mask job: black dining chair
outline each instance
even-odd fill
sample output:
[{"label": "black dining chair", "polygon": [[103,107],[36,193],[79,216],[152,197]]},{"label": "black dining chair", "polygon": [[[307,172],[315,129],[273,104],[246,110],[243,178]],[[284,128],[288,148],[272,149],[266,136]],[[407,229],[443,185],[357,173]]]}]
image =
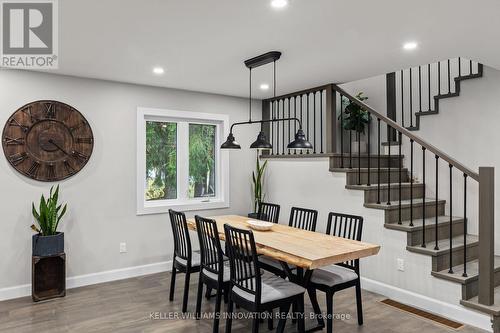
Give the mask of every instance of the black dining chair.
[{"label": "black dining chair", "polygon": [[261,202],[259,206],[258,216],[259,220],[268,221],[268,222],[277,223],[279,222],[280,206],[281,205],[271,203]]},{"label": "black dining chair", "polygon": [[254,236],[251,230],[237,229],[226,224],[224,227],[230,265],[230,274],[231,290],[229,294],[228,312],[228,316],[226,324],[226,333],[230,333],[231,331],[234,303],[246,310],[254,313],[252,325],[252,333],[258,333],[259,325],[259,314],[266,312],[273,313],[274,309],[279,308],[280,315],[277,328],[277,332],[284,332],[284,328],[286,323],[286,317],[292,303],[297,303],[297,313],[300,313],[301,318],[299,321],[299,332],[304,332],[304,298],[305,288],[274,275],[266,273],[262,273],[259,266]]},{"label": "black dining chair", "polygon": [[[361,292],[359,269],[359,259],[337,264],[314,270],[308,288],[308,292],[312,299],[316,299],[316,289],[326,293],[327,309],[327,333],[333,332],[333,299],[334,293],[351,287],[356,287],[357,316],[359,325],[363,324]],[[327,231],[325,232],[329,235],[360,241],[362,237],[363,217],[330,212],[328,218]]]},{"label": "black dining chair", "polygon": [[217,225],[215,220],[204,218],[196,215],[195,218],[197,232],[200,246],[201,262],[201,270],[199,276],[196,310],[196,318],[200,319],[201,306],[203,290],[205,284],[209,290],[215,289],[217,291],[216,296],[216,301],[215,305],[213,331],[215,333],[219,332],[219,318],[222,298],[222,294],[227,303],[227,299],[230,285],[230,272],[229,263],[224,260],[224,256],[219,237]]},{"label": "black dining chair", "polygon": [[174,250],[170,290],[169,300],[173,302],[174,296],[176,276],[177,272],[185,273],[185,282],[182,308],[182,312],[186,312],[189,292],[190,273],[200,272],[201,257],[199,253],[192,251],[191,243],[186,218],[184,213],[175,211],[170,209],[169,213],[174,241]]},{"label": "black dining chair", "polygon": [[[289,226],[314,232],[316,229],[318,211],[304,208],[292,207],[289,220]],[[282,277],[287,276],[280,262],[266,256],[262,256],[259,258],[262,268],[272,273]],[[289,267],[293,269],[295,267]]]}]

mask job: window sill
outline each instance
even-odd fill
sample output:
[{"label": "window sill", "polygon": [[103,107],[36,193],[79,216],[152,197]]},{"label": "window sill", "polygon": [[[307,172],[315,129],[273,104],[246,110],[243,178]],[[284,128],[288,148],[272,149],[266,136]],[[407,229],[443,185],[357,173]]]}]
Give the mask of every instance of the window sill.
[{"label": "window sill", "polygon": [[188,201],[184,202],[180,201],[164,202],[166,201],[150,202],[145,203],[142,207],[137,207],[137,215],[159,214],[163,213],[167,213],[169,209],[186,212],[185,211],[209,210],[214,209],[229,208],[229,202],[226,200],[218,199],[214,199],[207,202],[197,201]]}]

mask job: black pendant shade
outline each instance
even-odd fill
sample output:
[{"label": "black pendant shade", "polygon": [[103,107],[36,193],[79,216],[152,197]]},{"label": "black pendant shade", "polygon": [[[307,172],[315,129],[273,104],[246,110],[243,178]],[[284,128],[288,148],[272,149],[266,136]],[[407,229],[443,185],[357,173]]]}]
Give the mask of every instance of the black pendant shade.
[{"label": "black pendant shade", "polygon": [[289,149],[313,149],[313,148],[312,144],[308,141],[306,140],[305,135],[302,129],[299,129],[295,135],[295,140],[289,143],[287,147]]},{"label": "black pendant shade", "polygon": [[239,143],[235,140],[233,133],[229,133],[226,142],[224,142],[221,146],[222,149],[241,149],[241,147]]},{"label": "black pendant shade", "polygon": [[259,149],[272,149],[272,144],[268,142],[266,137],[265,133],[261,131],[258,136],[256,140],[250,146],[250,148]]}]

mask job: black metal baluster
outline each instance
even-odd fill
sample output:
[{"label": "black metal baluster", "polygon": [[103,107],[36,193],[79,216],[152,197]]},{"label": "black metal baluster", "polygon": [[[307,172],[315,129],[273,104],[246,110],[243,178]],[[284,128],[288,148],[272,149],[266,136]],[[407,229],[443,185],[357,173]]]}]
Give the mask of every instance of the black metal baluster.
[{"label": "black metal baluster", "polygon": [[367,126],[367,134],[368,138],[367,157],[368,158],[367,162],[368,174],[367,181],[367,185],[370,186],[371,184],[371,168],[370,170],[371,164],[371,146],[370,148],[371,142],[370,134],[371,120],[371,115],[372,114],[368,113],[368,118],[369,120]]},{"label": "black metal baluster", "polygon": [[[300,98],[300,118],[302,124],[303,122],[303,104],[302,99],[303,95],[301,93]],[[301,154],[303,154],[303,150],[301,148],[300,153]]]},{"label": "black metal baluster", "polygon": [[472,60],[469,61],[470,69],[470,75],[472,75]]},{"label": "black metal baluster", "polygon": [[[285,155],[285,121],[281,121],[282,127],[282,155]],[[285,118],[285,99],[283,99],[282,102],[282,110],[283,118]]]},{"label": "black metal baluster", "polygon": [[[399,219],[398,224],[402,225],[402,165],[401,161],[402,149],[402,134],[399,130],[398,132],[399,148],[399,154],[397,162],[398,162],[399,169],[399,202],[398,211]],[[391,189],[389,187],[389,193]]]},{"label": "black metal baluster", "polygon": [[342,105],[343,97],[340,93],[340,142],[341,148],[340,146],[341,152],[341,168],[344,168],[344,135],[343,116],[343,110]]},{"label": "black metal baluster", "polygon": [[[391,179],[390,175],[391,171],[391,162],[390,164],[391,158],[391,143],[389,139],[388,141],[388,159],[387,178],[388,191],[387,192],[388,196],[387,197],[387,205],[391,205],[391,202],[390,197],[391,199],[390,192],[390,183]],[[387,133],[391,133],[392,128],[388,123],[387,125],[387,129],[388,127]]]},{"label": "black metal baluster", "polygon": [[[297,96],[294,96],[294,118],[297,118]],[[298,122],[294,121],[294,136],[297,131],[297,123]],[[298,154],[297,153],[297,149],[294,149],[294,155]]]},{"label": "black metal baluster", "polygon": [[452,244],[453,231],[453,227],[452,223],[453,221],[452,206],[453,201],[452,190],[452,176],[453,166],[450,163],[449,166],[450,173],[449,171],[450,189],[450,197],[449,212],[450,216],[449,227],[449,243],[450,247],[449,254],[450,267],[448,273],[453,274],[453,270],[452,265],[453,267],[453,260],[452,262],[453,257]]},{"label": "black metal baluster", "polygon": [[[309,106],[310,102],[309,101],[309,97],[310,93],[308,93],[306,94],[307,110],[307,128],[306,137],[309,142],[310,138],[309,131],[310,129],[310,119]],[[309,148],[306,152],[308,155],[310,152]]]},{"label": "black metal baluster", "polygon": [[[425,206],[426,202],[425,197],[425,193],[424,193],[422,201],[422,247],[426,248],[425,235],[425,222],[426,215],[425,211],[426,211]],[[425,172],[425,154],[426,148],[422,146],[423,160],[423,182],[424,190],[426,185]]]},{"label": "black metal baluster", "polygon": [[352,169],[352,130],[349,130],[349,169]]},{"label": "black metal baluster", "polygon": [[402,69],[401,72],[401,123],[403,127],[405,126],[404,119],[404,73],[403,75],[404,71]]},{"label": "black metal baluster", "polygon": [[413,185],[414,181],[413,170],[413,145],[414,143],[413,139],[410,139],[410,227],[414,227],[413,220]]},{"label": "black metal baluster", "polygon": [[[320,153],[323,154],[323,107],[322,97],[323,93],[324,92],[320,91],[320,142],[321,146]],[[335,115],[334,116],[335,118]]]},{"label": "black metal baluster", "polygon": [[448,94],[452,93],[451,92],[451,81],[450,64],[450,59],[448,59],[447,62],[448,85]]},{"label": "black metal baluster", "polygon": [[409,113],[410,119],[410,127],[413,127],[413,103],[412,84],[412,68],[410,68],[409,77],[409,100],[410,106],[409,104],[410,115]]},{"label": "black metal baluster", "polygon": [[435,162],[436,178],[436,182],[435,187],[436,185],[435,192],[435,245],[434,249],[439,251],[438,240],[438,190],[438,183],[439,177],[438,168],[439,156],[435,154]]},{"label": "black metal baluster", "polygon": [[316,136],[317,138],[316,131],[316,92],[314,92],[313,95],[313,139],[314,143],[313,150],[314,155],[316,152],[317,143]]},{"label": "black metal baluster", "polygon": [[360,153],[361,147],[360,136],[360,132],[356,131],[357,135],[358,147],[358,185],[361,185],[361,151]]},{"label": "black metal baluster", "polygon": [[419,112],[422,112],[422,94],[421,87],[422,89],[421,82],[421,66],[419,66],[419,73],[418,77],[419,89]]},{"label": "black metal baluster", "polygon": [[461,74],[461,59],[462,58],[458,57],[458,75],[460,78]]},{"label": "black metal baluster", "polygon": [[380,196],[380,149],[381,145],[380,132],[381,132],[380,125],[380,118],[377,118],[378,134],[378,142],[377,147],[378,151],[377,164],[378,164],[377,169],[377,176],[378,174],[377,180],[378,184],[377,185],[377,204],[379,204],[381,203]]},{"label": "black metal baluster", "polygon": [[431,64],[428,64],[428,111],[431,111]]},{"label": "black metal baluster", "polygon": [[[288,98],[288,118],[291,118],[291,105],[290,100],[291,102],[291,98],[292,97]],[[287,142],[290,142],[291,138],[290,132],[291,128],[291,122],[289,119],[288,124],[288,138]],[[290,154],[290,152],[291,151],[287,150],[287,154]]]},{"label": "black metal baluster", "polygon": [[463,220],[464,226],[464,271],[462,275],[463,277],[467,277],[466,266],[467,260],[467,174],[464,173],[464,218],[463,216],[464,222]]},{"label": "black metal baluster", "polygon": [[442,94],[441,93],[441,69],[440,60],[438,63],[438,95]]}]

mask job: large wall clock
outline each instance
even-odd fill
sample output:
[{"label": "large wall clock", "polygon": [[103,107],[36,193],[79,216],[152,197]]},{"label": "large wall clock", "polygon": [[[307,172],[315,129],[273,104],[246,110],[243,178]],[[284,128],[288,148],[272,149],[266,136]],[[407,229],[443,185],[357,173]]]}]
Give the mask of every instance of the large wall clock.
[{"label": "large wall clock", "polygon": [[79,172],[87,163],[92,153],[94,141],[92,130],[88,122],[78,110],[66,104],[57,101],[43,100],[33,102],[25,105],[12,114],[5,125],[2,136],[2,143],[5,156],[15,170],[26,176],[39,181],[58,181],[69,177]]}]

